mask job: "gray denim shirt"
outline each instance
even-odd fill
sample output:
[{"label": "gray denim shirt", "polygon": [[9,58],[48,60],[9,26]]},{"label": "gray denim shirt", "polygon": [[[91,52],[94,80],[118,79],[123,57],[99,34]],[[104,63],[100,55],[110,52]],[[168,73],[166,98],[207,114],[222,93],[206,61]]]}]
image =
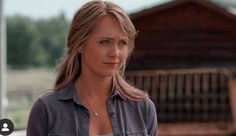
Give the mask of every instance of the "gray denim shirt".
[{"label": "gray denim shirt", "polygon": [[[28,121],[27,132],[27,136],[89,136],[89,122],[90,116],[88,110],[84,107],[80,101],[76,96],[75,88],[73,83],[71,83],[64,88],[58,91],[48,92],[41,96],[35,103],[31,111]],[[139,101],[135,101],[129,100],[121,96],[118,89],[114,89],[113,93],[108,101],[108,113],[109,113],[114,135],[117,136],[157,136],[157,121],[156,110],[154,105],[152,101],[148,98],[145,100]]]}]

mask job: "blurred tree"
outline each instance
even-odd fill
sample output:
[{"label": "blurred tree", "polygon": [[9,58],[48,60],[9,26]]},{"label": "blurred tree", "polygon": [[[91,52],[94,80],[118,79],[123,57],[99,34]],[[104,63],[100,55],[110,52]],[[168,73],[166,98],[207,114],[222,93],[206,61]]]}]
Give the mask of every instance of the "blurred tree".
[{"label": "blurred tree", "polygon": [[[16,16],[11,17],[7,18],[7,63],[13,68],[23,68],[27,66],[31,66],[35,63],[34,61],[35,57],[38,51],[40,49],[33,49],[35,48],[39,48],[39,46],[36,46],[38,42],[38,34],[36,30],[37,30],[31,19],[26,17]],[[37,51],[37,52],[33,52],[36,51]]]},{"label": "blurred tree", "polygon": [[46,65],[51,67],[56,65],[56,61],[62,56],[65,50],[66,38],[67,33],[69,24],[65,17],[63,13],[62,14],[56,17],[46,20],[41,20],[37,21],[38,32],[40,33],[40,43],[45,52],[46,57],[47,57],[46,61]]},{"label": "blurred tree", "polygon": [[8,61],[7,59],[8,65],[12,68],[17,68],[42,67],[51,67],[55,66],[57,60],[63,55],[65,47],[67,31],[68,31],[69,24],[62,12],[59,16],[47,19],[41,19],[33,20],[29,18],[21,16],[13,16],[7,18],[7,53]]}]

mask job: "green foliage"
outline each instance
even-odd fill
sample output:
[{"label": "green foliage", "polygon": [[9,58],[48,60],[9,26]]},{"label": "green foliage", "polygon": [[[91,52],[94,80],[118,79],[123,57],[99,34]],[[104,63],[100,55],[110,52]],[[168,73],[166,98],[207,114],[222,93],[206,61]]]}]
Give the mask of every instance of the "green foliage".
[{"label": "green foliage", "polygon": [[40,19],[34,20],[27,17],[19,16],[13,16],[7,18],[7,62],[10,67],[16,69],[35,67],[51,67],[55,66],[57,60],[63,55],[65,47],[66,41],[66,36],[68,31],[69,23],[65,18],[63,14],[59,15],[59,16],[47,19]]},{"label": "green foliage", "polygon": [[10,66],[17,68],[21,68],[27,65],[31,65],[35,55],[32,56],[32,52],[33,48],[38,41],[37,36],[37,30],[34,25],[32,21],[28,18],[21,17],[19,16],[14,16],[16,17],[9,18],[7,21],[7,61]]},{"label": "green foliage", "polygon": [[47,60],[46,58],[45,64],[48,66],[55,66],[55,61],[61,57],[63,55],[65,47],[66,38],[68,27],[68,23],[65,19],[64,16],[60,16],[58,17],[52,18],[48,20],[40,20],[37,22],[36,23],[38,27],[38,31],[40,34],[40,44],[41,44],[43,49],[47,55]]}]

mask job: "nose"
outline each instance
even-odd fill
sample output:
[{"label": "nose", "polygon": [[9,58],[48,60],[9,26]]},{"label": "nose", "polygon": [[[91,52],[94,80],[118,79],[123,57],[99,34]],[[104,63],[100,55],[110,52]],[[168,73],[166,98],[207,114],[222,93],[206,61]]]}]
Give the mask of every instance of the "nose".
[{"label": "nose", "polygon": [[119,49],[117,44],[112,44],[114,45],[110,46],[109,55],[109,57],[118,57],[119,55],[120,50]]}]

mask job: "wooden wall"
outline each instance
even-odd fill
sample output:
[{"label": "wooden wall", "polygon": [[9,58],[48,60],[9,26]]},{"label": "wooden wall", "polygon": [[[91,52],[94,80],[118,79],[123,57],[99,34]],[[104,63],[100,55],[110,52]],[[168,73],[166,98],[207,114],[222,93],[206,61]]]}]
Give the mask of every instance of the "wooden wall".
[{"label": "wooden wall", "polygon": [[193,2],[187,2],[179,5],[164,7],[158,7],[132,15],[131,16],[133,22],[136,28],[139,32],[136,41],[136,47],[135,52],[132,56],[128,68],[129,70],[136,69],[176,68],[197,67],[215,67],[236,66],[236,16],[228,13],[225,10],[218,7],[210,6],[203,6],[200,4]]}]

